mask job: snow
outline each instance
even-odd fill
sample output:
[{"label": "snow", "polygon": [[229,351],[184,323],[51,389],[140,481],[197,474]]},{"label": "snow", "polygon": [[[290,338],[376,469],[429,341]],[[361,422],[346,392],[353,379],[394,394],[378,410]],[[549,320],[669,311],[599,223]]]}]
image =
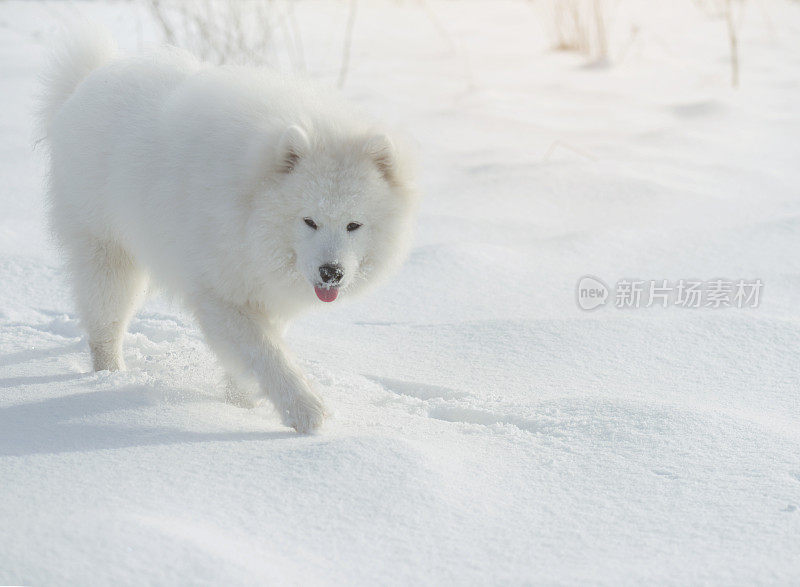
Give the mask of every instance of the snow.
[{"label": "snow", "polygon": [[[132,51],[156,38],[154,27],[138,4],[0,2],[0,170],[0,583],[42,584],[355,583],[719,584],[792,583],[800,579],[800,317],[796,296],[800,283],[800,4],[776,0],[747,4],[741,25],[742,87],[731,90],[725,24],[686,0],[665,3],[625,0],[614,13],[612,59],[591,66],[579,55],[551,52],[537,5],[523,2],[431,2],[434,19],[420,5],[359,3],[346,95],[407,131],[419,143],[420,186],[424,195],[415,248],[400,274],[375,295],[296,321],[287,340],[335,413],[318,435],[299,436],[282,427],[267,405],[247,411],[224,403],[220,371],[189,316],[163,296],[150,300],[130,326],[124,373],[91,373],[88,350],[43,221],[42,154],[33,150],[32,101],[49,39],[63,19],[86,15],[106,23]],[[575,284],[588,273],[612,285],[619,279],[762,279],[765,288],[759,308],[601,308],[585,313],[575,303]],[[335,81],[347,5],[302,3],[297,8],[307,60],[316,76]]]}]

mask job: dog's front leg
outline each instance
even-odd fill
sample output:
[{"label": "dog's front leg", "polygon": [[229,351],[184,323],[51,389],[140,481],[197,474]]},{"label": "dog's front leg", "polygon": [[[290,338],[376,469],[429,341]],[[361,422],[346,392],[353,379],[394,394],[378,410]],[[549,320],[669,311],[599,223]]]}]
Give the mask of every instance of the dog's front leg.
[{"label": "dog's front leg", "polygon": [[325,411],[322,401],[313,391],[303,375],[290,359],[282,342],[278,328],[271,325],[264,315],[247,306],[236,305],[214,299],[203,299],[197,306],[196,314],[207,341],[229,372],[254,375],[263,391],[276,407],[284,423],[302,433],[309,432],[318,428],[324,419]]}]

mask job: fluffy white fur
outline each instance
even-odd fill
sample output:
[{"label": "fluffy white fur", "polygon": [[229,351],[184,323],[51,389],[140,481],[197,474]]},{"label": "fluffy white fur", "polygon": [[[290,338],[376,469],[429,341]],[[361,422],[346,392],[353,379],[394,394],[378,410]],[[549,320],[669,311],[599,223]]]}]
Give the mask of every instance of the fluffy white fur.
[{"label": "fluffy white fur", "polygon": [[[65,253],[73,283],[77,310],[88,334],[94,369],[124,369],[121,347],[126,328],[144,296],[149,279],[180,296],[195,315],[208,342],[238,389],[256,384],[275,405],[285,424],[303,432],[318,428],[324,419],[324,405],[287,353],[281,338],[289,319],[306,308],[325,305],[315,294],[322,264],[336,264],[343,273],[338,288],[345,298],[359,292],[400,264],[409,243],[415,195],[400,149],[334,94],[303,79],[284,77],[270,71],[207,65],[176,49],[128,58],[115,57],[114,43],[105,31],[93,29],[73,36],[56,56],[46,78],[40,120],[50,151],[49,197],[52,228]],[[347,231],[353,221],[362,227]],[[312,218],[317,230],[303,221]]]}]

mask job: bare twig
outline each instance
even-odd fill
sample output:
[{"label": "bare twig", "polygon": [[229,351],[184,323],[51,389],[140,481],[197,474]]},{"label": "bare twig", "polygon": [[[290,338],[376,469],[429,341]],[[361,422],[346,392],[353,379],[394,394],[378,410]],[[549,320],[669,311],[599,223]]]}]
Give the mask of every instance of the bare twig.
[{"label": "bare twig", "polygon": [[346,80],[349,68],[350,57],[353,33],[356,15],[357,4],[357,0],[350,0],[350,7],[346,26],[342,57],[339,75],[337,83],[337,87],[342,88]]},{"label": "bare twig", "polygon": [[437,15],[429,5],[426,0],[421,0],[420,3],[426,15],[431,22],[438,33],[444,40],[453,54],[458,53],[457,46],[454,40]]},{"label": "bare twig", "polygon": [[307,68],[305,58],[304,47],[300,30],[295,14],[293,3],[289,3],[287,11],[287,19],[292,39],[294,50],[300,69],[304,70]]},{"label": "bare twig", "polygon": [[548,0],[542,4],[554,38],[553,44],[556,49],[570,51],[575,51],[600,60],[607,59],[609,52],[609,0]]},{"label": "bare twig", "polygon": [[160,27],[167,43],[172,45],[176,44],[175,41],[176,39],[174,30],[167,16],[161,0],[150,0],[150,8],[152,13]]},{"label": "bare twig", "polygon": [[726,19],[730,44],[732,79],[732,87],[737,88],[739,84],[739,65],[738,42],[737,30],[735,25],[732,6],[732,0],[725,0],[726,4]]},{"label": "bare twig", "polygon": [[[203,58],[219,63],[243,63],[264,64],[274,57],[274,51],[277,40],[273,32],[279,24],[277,16],[282,10],[288,12],[287,4],[268,0],[231,1],[222,0],[147,0],[151,15],[161,31],[167,43],[186,48]],[[287,37],[284,41],[293,66],[297,63],[295,41]]]},{"label": "bare twig", "polygon": [[598,58],[602,59],[608,57],[608,52],[607,33],[602,0],[594,0],[594,17],[596,32],[596,39]]}]

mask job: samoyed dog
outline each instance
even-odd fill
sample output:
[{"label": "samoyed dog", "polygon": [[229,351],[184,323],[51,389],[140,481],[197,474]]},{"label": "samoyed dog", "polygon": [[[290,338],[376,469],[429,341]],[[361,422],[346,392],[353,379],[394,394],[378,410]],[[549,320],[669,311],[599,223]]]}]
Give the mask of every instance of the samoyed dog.
[{"label": "samoyed dog", "polygon": [[208,343],[239,390],[255,386],[272,401],[285,424],[303,433],[319,428],[325,417],[325,406],[287,352],[281,338],[290,319],[302,311],[360,293],[400,264],[409,245],[416,196],[403,148],[334,93],[305,80],[259,69],[210,66],[175,48],[141,56],[119,57],[107,31],[94,28],[72,35],[55,57],[46,78],[39,118],[50,156],[49,203],[51,225],[66,258],[80,320],[87,331],[94,370],[123,370],[122,341],[128,324],[142,301],[150,280],[180,297],[195,316]]}]

